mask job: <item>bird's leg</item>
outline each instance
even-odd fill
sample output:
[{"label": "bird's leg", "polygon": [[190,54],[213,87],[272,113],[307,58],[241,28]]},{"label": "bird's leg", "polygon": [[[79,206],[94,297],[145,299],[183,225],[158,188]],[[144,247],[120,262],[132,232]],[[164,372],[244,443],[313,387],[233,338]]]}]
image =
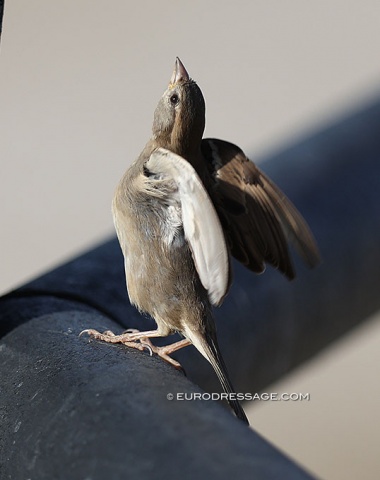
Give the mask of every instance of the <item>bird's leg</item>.
[{"label": "bird's leg", "polygon": [[160,337],[164,336],[158,330],[154,330],[142,332],[134,329],[131,329],[119,335],[115,335],[113,332],[108,330],[102,333],[99,332],[93,329],[87,329],[81,332],[80,336],[86,332],[90,337],[110,343],[121,343],[126,346],[140,350],[147,348],[150,350],[150,354],[155,353],[168,363],[169,363],[178,369],[182,369],[181,365],[176,360],[172,359],[169,355],[180,349],[185,347],[191,344],[190,340],[186,339],[165,346],[159,347],[152,344],[150,338]]}]

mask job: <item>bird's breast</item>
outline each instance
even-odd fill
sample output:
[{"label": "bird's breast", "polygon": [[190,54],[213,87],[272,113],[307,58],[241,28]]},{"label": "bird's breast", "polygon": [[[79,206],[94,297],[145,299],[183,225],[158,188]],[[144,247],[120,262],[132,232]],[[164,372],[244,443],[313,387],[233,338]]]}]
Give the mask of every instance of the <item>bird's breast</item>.
[{"label": "bird's breast", "polygon": [[[190,298],[195,293],[191,291],[194,283],[195,270],[190,249],[184,235],[181,207],[177,190],[170,184],[166,184],[162,179],[154,185],[142,178],[138,178],[134,185],[138,185],[143,188],[135,189],[118,189],[113,202],[113,211],[115,226],[125,260],[125,269],[128,293],[132,304],[156,318],[160,317],[169,319],[177,316],[171,311],[184,303],[183,298]],[[180,328],[172,320],[172,326],[174,330]],[[134,186],[130,181],[128,187]],[[189,282],[182,279],[190,278]]]},{"label": "bird's breast", "polygon": [[113,203],[113,213],[115,226],[124,256],[128,258],[128,265],[135,259],[144,264],[151,263],[153,258],[158,259],[173,254],[176,249],[183,247],[186,243],[183,231],[183,227],[181,205],[177,188],[171,181],[167,181],[163,178],[149,178],[142,173],[132,179],[122,182],[116,192]]}]

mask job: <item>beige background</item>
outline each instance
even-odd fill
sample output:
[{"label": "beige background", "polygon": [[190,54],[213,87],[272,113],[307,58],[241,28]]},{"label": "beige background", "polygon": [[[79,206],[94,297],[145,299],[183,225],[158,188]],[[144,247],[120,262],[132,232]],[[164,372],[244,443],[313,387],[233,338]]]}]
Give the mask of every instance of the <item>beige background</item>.
[{"label": "beige background", "polygon": [[[225,1],[132,1],[68,0],[64,2],[10,0],[6,5],[0,60],[0,198],[1,206],[0,291],[4,292],[89,247],[113,232],[110,213],[110,200],[116,183],[128,164],[136,157],[149,136],[154,107],[170,77],[176,55],[180,56],[190,73],[200,84],[207,100],[207,135],[221,137],[237,143],[254,157],[279,148],[379,92],[380,68],[380,2],[373,0],[351,1],[347,0]],[[262,434],[319,476],[331,479],[378,479],[380,469],[379,440],[379,356],[380,326],[376,318],[290,376],[268,390],[274,392],[310,392],[310,402],[264,402],[251,407],[251,422]]]}]

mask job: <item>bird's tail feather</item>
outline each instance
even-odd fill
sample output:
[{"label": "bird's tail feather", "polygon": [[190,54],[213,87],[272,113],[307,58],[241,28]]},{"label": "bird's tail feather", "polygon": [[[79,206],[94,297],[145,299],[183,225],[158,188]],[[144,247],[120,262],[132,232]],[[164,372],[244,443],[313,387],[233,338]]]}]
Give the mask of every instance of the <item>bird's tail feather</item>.
[{"label": "bird's tail feather", "polygon": [[196,347],[207,359],[211,364],[223,388],[224,392],[228,394],[228,402],[237,417],[249,425],[249,423],[244,411],[237,399],[231,398],[230,394],[234,394],[235,392],[229,377],[228,372],[220,351],[216,338],[214,339],[209,335],[206,334],[205,338],[189,338]]}]

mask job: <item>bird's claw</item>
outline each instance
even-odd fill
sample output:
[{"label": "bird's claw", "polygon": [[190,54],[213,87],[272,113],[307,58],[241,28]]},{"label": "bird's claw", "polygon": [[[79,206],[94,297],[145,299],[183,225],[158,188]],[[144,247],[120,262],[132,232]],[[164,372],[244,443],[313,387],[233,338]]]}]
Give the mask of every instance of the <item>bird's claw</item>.
[{"label": "bird's claw", "polygon": [[[144,336],[144,332],[140,332],[135,329],[129,329],[119,335],[115,335],[112,331],[108,330],[102,333],[93,329],[87,329],[82,331],[79,335],[87,334],[92,338],[110,343],[121,343],[126,346],[137,349],[141,351],[145,349],[149,351],[149,355],[151,356],[155,353],[166,362],[185,373],[180,363],[173,359],[170,355],[172,353],[178,349],[189,344],[189,341],[183,340],[174,344],[158,347],[152,343],[149,337]],[[181,344],[180,348],[176,346]]]},{"label": "bird's claw", "polygon": [[133,338],[129,338],[129,335],[132,334],[138,333],[138,330],[134,329],[129,329],[124,332],[120,335],[116,335],[115,333],[110,330],[107,330],[102,333],[94,329],[86,329],[80,332],[79,337],[80,337],[84,334],[88,334],[92,338],[96,339],[110,343],[121,343],[127,346],[137,349],[141,351],[145,349],[149,351],[149,355],[152,356],[153,354],[153,346],[149,339],[144,337],[135,339]]}]

